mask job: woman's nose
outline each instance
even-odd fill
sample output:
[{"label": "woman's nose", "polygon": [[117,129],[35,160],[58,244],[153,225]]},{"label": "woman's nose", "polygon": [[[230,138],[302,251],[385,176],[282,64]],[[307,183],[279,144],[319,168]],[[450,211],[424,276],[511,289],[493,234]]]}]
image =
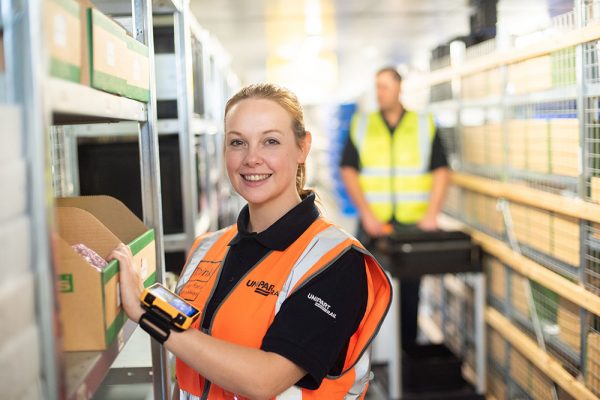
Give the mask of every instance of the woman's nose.
[{"label": "woman's nose", "polygon": [[245,160],[244,161],[246,165],[260,165],[262,162],[262,158],[259,146],[254,145],[250,145],[246,154]]}]

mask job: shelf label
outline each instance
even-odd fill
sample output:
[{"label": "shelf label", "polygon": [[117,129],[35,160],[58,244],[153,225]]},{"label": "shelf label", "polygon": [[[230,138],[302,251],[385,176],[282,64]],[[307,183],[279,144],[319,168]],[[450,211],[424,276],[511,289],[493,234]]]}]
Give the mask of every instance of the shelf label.
[{"label": "shelf label", "polygon": [[74,291],[73,282],[73,278],[72,274],[59,274],[59,278],[58,282],[59,286],[59,292],[64,293],[70,293]]}]

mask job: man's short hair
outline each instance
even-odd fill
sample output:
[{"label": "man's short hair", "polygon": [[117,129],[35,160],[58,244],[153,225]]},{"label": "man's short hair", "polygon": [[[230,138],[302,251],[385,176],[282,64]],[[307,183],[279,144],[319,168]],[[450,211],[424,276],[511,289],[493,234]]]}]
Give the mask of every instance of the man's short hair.
[{"label": "man's short hair", "polygon": [[390,66],[379,69],[376,75],[377,76],[378,76],[383,73],[390,73],[395,80],[400,83],[402,82],[402,77],[398,71],[393,67]]}]

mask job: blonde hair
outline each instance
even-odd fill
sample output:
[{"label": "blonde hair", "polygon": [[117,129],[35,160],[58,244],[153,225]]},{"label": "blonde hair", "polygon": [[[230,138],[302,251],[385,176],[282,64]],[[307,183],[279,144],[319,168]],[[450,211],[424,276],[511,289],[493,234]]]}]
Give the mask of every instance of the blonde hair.
[{"label": "blonde hair", "polygon": [[[252,98],[272,100],[278,104],[287,111],[292,120],[292,129],[295,136],[297,145],[300,147],[301,142],[306,138],[306,132],[304,124],[304,120],[303,109],[294,93],[283,87],[269,83],[260,83],[246,86],[229,99],[225,107],[225,120],[232,107],[243,100]],[[296,175],[296,189],[301,198],[304,198],[314,191],[304,188],[306,177],[306,169],[304,164],[299,164]]]}]

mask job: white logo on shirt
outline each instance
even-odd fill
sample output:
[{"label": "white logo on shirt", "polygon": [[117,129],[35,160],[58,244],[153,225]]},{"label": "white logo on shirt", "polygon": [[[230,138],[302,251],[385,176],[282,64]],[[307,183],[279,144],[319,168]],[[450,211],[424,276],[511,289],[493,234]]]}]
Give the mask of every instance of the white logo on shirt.
[{"label": "white logo on shirt", "polygon": [[314,301],[315,306],[323,311],[328,315],[334,319],[336,319],[336,313],[332,312],[330,309],[330,305],[317,296],[311,293],[308,293],[308,299]]}]

